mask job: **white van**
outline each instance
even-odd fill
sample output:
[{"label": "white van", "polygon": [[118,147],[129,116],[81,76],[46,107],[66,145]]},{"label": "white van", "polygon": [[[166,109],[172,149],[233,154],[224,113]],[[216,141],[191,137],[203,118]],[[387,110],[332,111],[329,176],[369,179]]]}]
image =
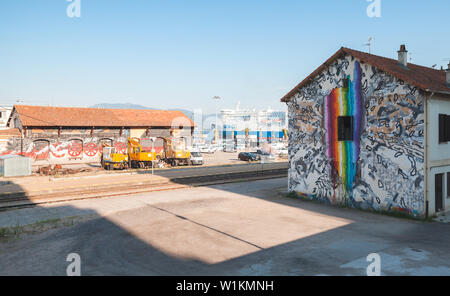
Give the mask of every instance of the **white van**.
[{"label": "white van", "polygon": [[191,165],[202,165],[204,164],[204,160],[202,155],[201,152],[197,151],[194,151],[190,152],[190,161]]}]

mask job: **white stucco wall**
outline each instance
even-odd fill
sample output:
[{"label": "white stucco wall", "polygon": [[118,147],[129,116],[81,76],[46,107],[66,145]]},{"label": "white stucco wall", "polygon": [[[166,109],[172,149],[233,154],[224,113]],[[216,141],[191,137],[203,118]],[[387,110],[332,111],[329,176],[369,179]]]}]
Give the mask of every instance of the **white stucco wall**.
[{"label": "white stucco wall", "polygon": [[444,143],[439,143],[438,139],[439,131],[439,120],[438,118],[439,114],[445,114],[450,115],[450,98],[444,98],[434,95],[428,102],[428,116],[429,130],[428,128],[429,136],[429,159],[431,162],[442,161],[446,161],[450,166],[450,142]]},{"label": "white stucco wall", "polygon": [[445,98],[435,94],[427,101],[428,111],[428,149],[429,175],[428,181],[429,207],[430,214],[435,213],[435,175],[438,174],[444,173],[444,180],[443,186],[444,196],[443,201],[445,209],[450,210],[450,198],[447,198],[450,194],[447,190],[447,177],[445,174],[450,174],[450,142],[444,143],[439,143],[438,137],[439,135],[439,114],[445,114],[450,115],[450,98]]},{"label": "white stucco wall", "polygon": [[7,122],[12,111],[12,107],[4,107],[0,106],[0,111],[1,115],[0,120],[0,129],[6,129],[7,127]]}]

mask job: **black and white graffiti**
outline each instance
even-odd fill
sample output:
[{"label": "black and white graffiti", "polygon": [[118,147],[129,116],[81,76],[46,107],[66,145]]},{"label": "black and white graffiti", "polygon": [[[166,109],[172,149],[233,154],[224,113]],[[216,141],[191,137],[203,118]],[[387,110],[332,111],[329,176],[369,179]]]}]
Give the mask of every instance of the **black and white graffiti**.
[{"label": "black and white graffiti", "polygon": [[[424,215],[424,96],[418,89],[368,64],[355,60],[351,55],[338,59],[307,85],[299,90],[288,102],[289,122],[289,190],[311,198],[333,203],[347,202],[349,206],[369,209],[393,211],[402,211],[415,215]],[[328,158],[326,137],[327,133],[324,123],[324,100],[336,88],[342,87],[347,76],[353,79],[355,64],[361,65],[361,95],[363,102],[362,127],[359,142],[359,156],[356,175],[350,192],[337,183],[332,168],[332,159]]]}]

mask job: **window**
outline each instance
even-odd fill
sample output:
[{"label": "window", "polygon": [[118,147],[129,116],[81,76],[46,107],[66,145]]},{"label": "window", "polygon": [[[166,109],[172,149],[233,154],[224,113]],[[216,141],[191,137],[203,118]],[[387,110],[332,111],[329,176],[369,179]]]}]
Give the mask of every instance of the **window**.
[{"label": "window", "polygon": [[353,116],[339,116],[338,119],[338,141],[353,141]]},{"label": "window", "polygon": [[440,114],[439,115],[439,143],[447,143],[449,140],[450,142],[450,115]]}]

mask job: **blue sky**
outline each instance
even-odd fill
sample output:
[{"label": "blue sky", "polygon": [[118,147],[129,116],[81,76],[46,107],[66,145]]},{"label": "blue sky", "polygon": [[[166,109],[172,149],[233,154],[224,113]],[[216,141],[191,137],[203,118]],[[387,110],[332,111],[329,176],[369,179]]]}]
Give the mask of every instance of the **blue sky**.
[{"label": "blue sky", "polygon": [[81,0],[81,18],[68,18],[66,8],[70,3],[63,0],[1,0],[0,5],[0,104],[12,103],[19,98],[28,104],[72,106],[85,106],[105,102],[115,103],[128,102],[158,108],[203,108],[205,113],[215,111],[214,95],[222,96],[220,107],[231,108],[240,100],[242,107],[262,109],[269,107],[279,109],[284,108],[280,98],[342,46],[366,51],[364,44],[371,35],[375,38],[372,48],[372,53],[395,58],[400,44],[405,43],[413,58],[412,62],[426,66],[448,64],[442,59],[450,57],[450,21],[448,17],[450,1],[436,0],[381,0],[381,18],[368,18],[366,8],[370,3],[365,0],[265,1],[230,1],[127,0]]}]

